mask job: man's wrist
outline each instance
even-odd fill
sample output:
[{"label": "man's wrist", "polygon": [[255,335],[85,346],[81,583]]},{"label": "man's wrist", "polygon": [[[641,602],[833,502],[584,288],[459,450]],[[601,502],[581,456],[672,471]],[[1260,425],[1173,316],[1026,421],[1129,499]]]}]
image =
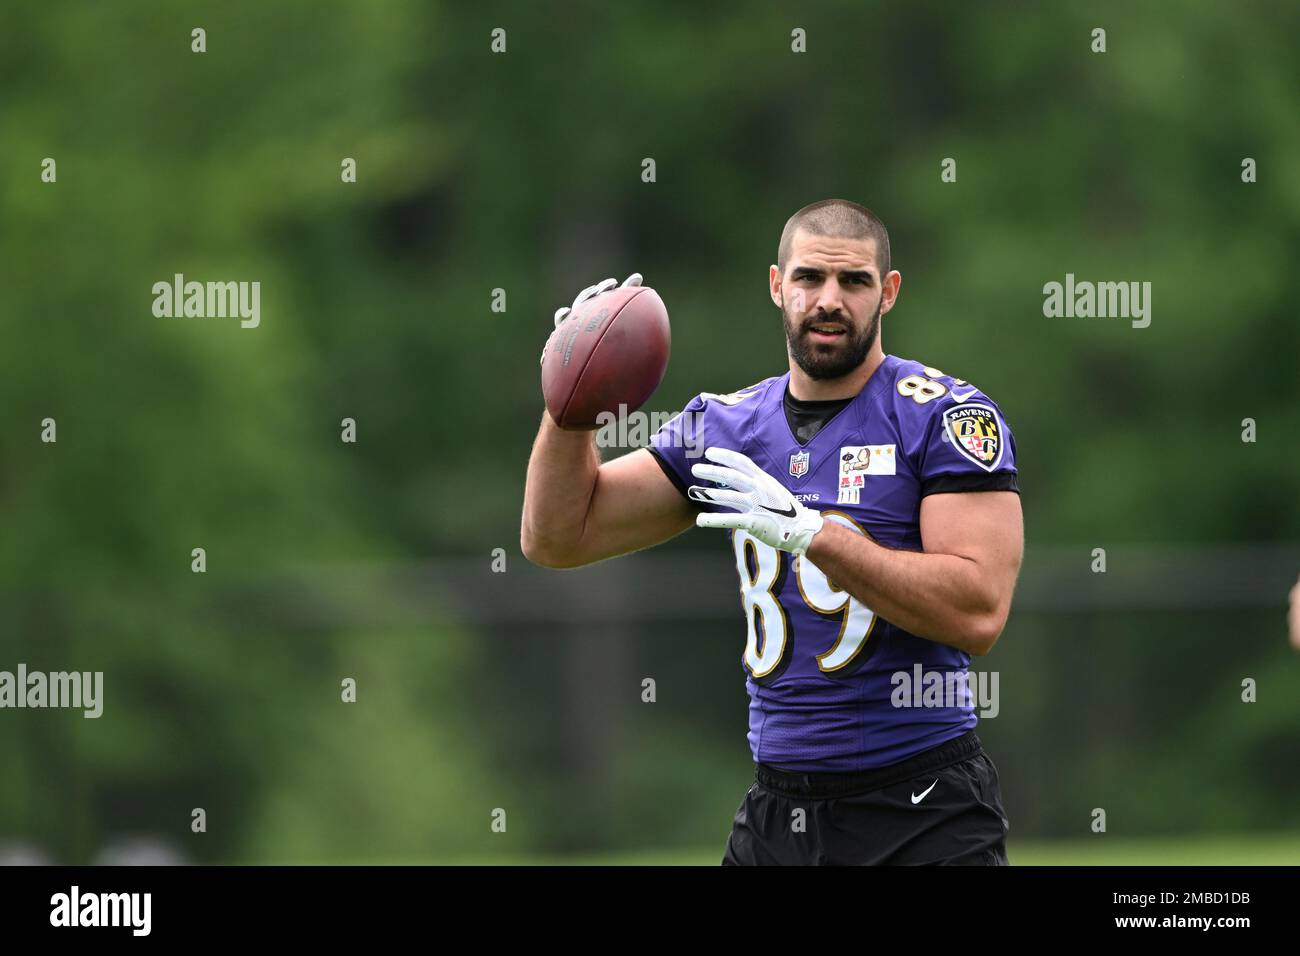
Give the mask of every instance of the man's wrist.
[{"label": "man's wrist", "polygon": [[828,552],[834,548],[837,537],[842,533],[852,534],[852,532],[833,521],[828,521],[823,516],[821,528],[812,536],[805,553],[809,560],[820,567],[819,558],[828,556]]},{"label": "man's wrist", "polygon": [[814,509],[805,509],[805,514],[801,517],[801,521],[805,526],[800,532],[798,536],[801,542],[794,550],[797,554],[806,555],[811,548],[813,543],[823,531],[827,523],[822,515]]}]

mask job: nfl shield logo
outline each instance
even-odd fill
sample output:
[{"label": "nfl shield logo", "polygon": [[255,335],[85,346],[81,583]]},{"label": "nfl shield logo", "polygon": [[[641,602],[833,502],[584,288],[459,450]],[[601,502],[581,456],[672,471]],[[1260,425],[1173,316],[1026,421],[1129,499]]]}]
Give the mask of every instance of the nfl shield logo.
[{"label": "nfl shield logo", "polygon": [[809,468],[810,456],[809,452],[805,451],[791,455],[789,463],[789,472],[792,477],[799,478],[806,474]]}]

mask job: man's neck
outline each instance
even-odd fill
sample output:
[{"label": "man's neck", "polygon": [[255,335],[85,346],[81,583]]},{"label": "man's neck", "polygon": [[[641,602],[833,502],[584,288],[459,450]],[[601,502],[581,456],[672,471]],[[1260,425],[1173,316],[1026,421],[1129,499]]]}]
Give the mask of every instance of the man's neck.
[{"label": "man's neck", "polygon": [[847,375],[834,379],[812,379],[791,358],[790,369],[789,392],[793,398],[804,401],[820,401],[850,398],[858,394],[882,363],[885,356],[878,340],[862,363]]}]

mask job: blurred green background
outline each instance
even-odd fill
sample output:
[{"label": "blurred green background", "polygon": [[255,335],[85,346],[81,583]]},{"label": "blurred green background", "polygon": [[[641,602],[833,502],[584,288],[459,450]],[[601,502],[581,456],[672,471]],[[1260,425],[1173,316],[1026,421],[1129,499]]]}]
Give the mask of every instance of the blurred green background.
[{"label": "blurred green background", "polygon": [[[805,203],[837,195],[872,206],[889,226],[903,295],[882,328],[885,349],[969,379],[998,400],[1016,433],[1029,544],[1015,610],[998,647],[974,667],[1000,672],[1001,712],[979,730],[1002,775],[1014,862],[1300,862],[1300,663],[1285,641],[1285,595],[1300,569],[1300,301],[1293,262],[1300,243],[1300,100],[1293,61],[1300,20],[1295,4],[887,5],[503,4],[240,2],[8,4],[0,14],[0,669],[104,671],[104,713],[0,710],[0,849],[71,864],[99,860],[134,841],[194,862],[716,862],[749,779],[740,607],[724,538],[694,531],[655,551],[570,573],[532,569],[517,550],[524,467],[541,408],[536,360],[556,309],[587,283],[640,270],[669,306],[673,362],[646,411],[675,411],[699,391],[730,391],[785,370],[783,336],[765,284],[784,220]],[[261,323],[154,317],[151,285],[173,277],[261,282]],[[1078,279],[1152,282],[1152,323],[1043,317],[1043,284]],[[1093,548],[1107,549],[1107,574],[1090,573]],[[190,572],[194,547],[207,549],[207,573]],[[56,419],[58,443],[40,441],[42,419]],[[357,703],[340,702],[343,678],[357,680]],[[1107,833],[1089,831],[1095,807],[1107,809]],[[643,678],[657,680],[658,702],[641,703]],[[190,832],[194,807],[207,810],[207,833]],[[792,29],[806,30],[808,53],[791,52]],[[343,158],[357,160],[357,182],[340,181]],[[44,158],[57,160],[57,183],[40,181]],[[356,419],[357,442],[340,441],[342,419]],[[206,29],[207,53],[191,52],[193,28]],[[1242,183],[1243,158],[1257,161],[1258,182]],[[1258,681],[1258,702],[1240,701],[1246,677]],[[506,53],[491,52],[492,29],[506,30]],[[946,157],[957,160],[957,182],[940,182]]]}]

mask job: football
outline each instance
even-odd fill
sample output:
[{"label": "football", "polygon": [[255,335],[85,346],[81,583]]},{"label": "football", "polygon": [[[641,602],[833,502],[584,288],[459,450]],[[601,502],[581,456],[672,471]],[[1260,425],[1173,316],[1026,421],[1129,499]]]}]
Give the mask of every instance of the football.
[{"label": "football", "polygon": [[661,382],[667,366],[670,350],[670,329],[666,307],[657,293],[649,287],[614,288],[581,304],[554,330],[545,348],[541,369],[542,388],[548,412],[559,427],[570,430],[591,430],[599,427],[602,413],[618,415],[635,410],[647,401]]}]

